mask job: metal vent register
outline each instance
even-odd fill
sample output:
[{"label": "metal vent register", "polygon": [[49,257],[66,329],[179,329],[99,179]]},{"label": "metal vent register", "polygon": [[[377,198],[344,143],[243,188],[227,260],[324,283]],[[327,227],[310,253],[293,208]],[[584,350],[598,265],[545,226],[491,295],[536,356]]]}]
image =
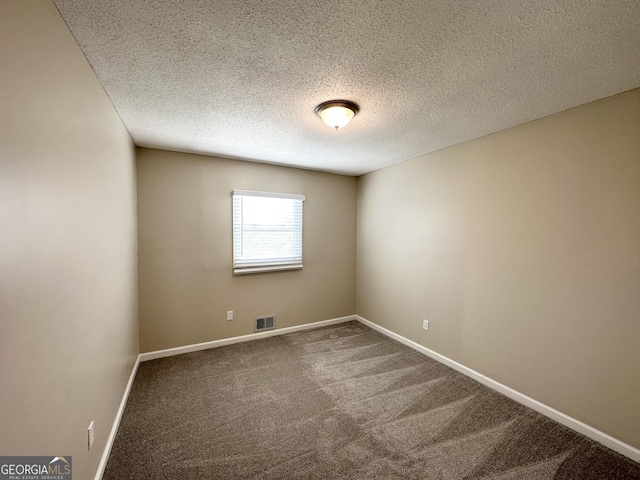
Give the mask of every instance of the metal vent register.
[{"label": "metal vent register", "polygon": [[264,316],[255,318],[255,323],[254,330],[255,332],[274,329],[275,327],[275,315],[270,315],[268,316]]}]

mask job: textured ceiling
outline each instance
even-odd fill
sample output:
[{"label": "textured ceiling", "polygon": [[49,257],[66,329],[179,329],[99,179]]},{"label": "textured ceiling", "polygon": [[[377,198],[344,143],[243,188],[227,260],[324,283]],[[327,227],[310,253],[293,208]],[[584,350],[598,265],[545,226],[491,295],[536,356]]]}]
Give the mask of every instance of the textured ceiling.
[{"label": "textured ceiling", "polygon": [[[640,86],[640,0],[586,0],[378,0],[54,0],[57,6],[137,145],[206,154],[357,175]],[[314,113],[315,105],[338,97],[357,102],[362,110],[350,124],[337,132],[326,127]]]}]

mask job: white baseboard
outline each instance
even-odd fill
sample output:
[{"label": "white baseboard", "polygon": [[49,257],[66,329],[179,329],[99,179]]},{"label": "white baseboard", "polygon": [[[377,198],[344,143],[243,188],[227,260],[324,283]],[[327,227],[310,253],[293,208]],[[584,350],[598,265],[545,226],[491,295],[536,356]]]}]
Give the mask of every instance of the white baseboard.
[{"label": "white baseboard", "polygon": [[640,463],[640,450],[590,426],[511,388],[504,385],[476,371],[423,346],[372,322],[356,314],[358,321],[387,336],[456,370],[476,380],[486,386],[540,413],[577,432],[586,436],[621,454],[635,461]]},{"label": "white baseboard", "polygon": [[349,321],[356,320],[356,315],[351,315],[342,317],[295,326],[282,328],[268,331],[217,340],[196,344],[155,351],[140,354],[140,361],[142,362],[165,357],[214,348],[249,341],[296,332]]},{"label": "white baseboard", "polygon": [[140,355],[138,355],[133,367],[118,410],[108,438],[95,476],[95,480],[101,480],[117,433],[127,402],[140,362]]}]

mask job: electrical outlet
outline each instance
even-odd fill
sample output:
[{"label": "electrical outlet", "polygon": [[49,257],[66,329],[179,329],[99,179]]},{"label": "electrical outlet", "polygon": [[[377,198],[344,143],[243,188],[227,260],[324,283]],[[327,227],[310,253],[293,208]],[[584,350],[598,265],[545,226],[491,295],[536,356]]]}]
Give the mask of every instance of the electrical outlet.
[{"label": "electrical outlet", "polygon": [[88,438],[87,436],[88,444],[87,442],[88,450],[90,451],[93,445],[94,439],[94,423],[92,420],[87,430]]},{"label": "electrical outlet", "polygon": [[233,311],[227,311],[227,319],[228,321],[233,320]]},{"label": "electrical outlet", "polygon": [[423,329],[425,330],[429,330],[429,321],[425,319],[423,319]]}]

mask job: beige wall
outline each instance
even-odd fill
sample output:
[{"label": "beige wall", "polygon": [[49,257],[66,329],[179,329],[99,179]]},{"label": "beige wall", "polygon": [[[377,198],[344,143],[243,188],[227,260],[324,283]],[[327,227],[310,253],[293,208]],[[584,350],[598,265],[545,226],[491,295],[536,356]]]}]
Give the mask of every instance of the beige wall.
[{"label": "beige wall", "polygon": [[[3,0],[0,4],[0,202],[0,455],[72,455],[74,478],[89,479],[95,474],[138,350],[135,191],[135,151],[128,134],[52,2],[40,0]],[[87,428],[92,419],[95,423],[95,444],[91,452],[87,452]]]},{"label": "beige wall", "polygon": [[[640,90],[631,91],[369,174],[359,179],[358,207],[357,308],[358,314],[640,449],[640,154]],[[420,328],[423,317],[432,321],[428,333]]]},{"label": "beige wall", "polygon": [[[253,318],[263,314],[276,314],[277,327],[281,328],[355,314],[356,182],[355,178],[311,171],[150,149],[138,149],[139,286],[141,351],[145,352],[253,333]],[[304,194],[304,269],[294,271],[234,276],[232,272],[232,244],[231,189],[239,189]],[[226,321],[226,310],[234,310],[234,320]]]}]

